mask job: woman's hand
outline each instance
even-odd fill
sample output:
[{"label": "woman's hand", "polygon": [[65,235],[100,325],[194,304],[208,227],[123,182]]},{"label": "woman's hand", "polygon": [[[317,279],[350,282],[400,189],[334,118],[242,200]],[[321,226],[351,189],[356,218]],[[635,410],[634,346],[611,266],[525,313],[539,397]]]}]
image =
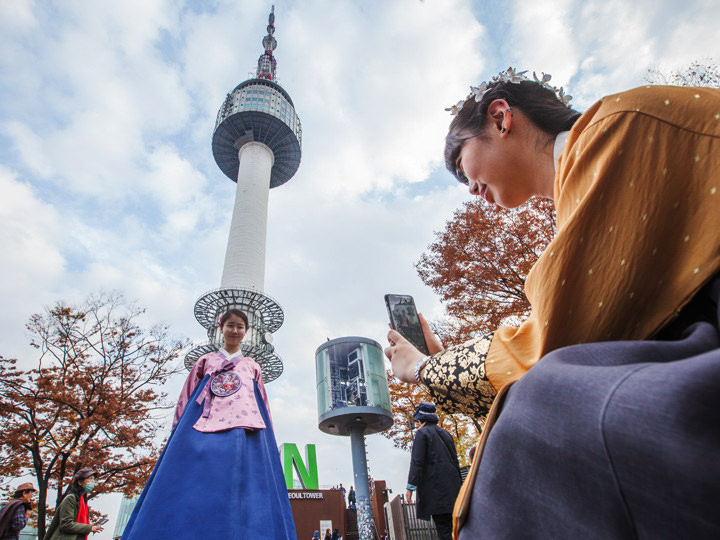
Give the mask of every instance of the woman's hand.
[{"label": "woman's hand", "polygon": [[[390,330],[387,335],[390,346],[385,349],[385,353],[391,363],[393,374],[402,381],[410,383],[417,383],[415,376],[415,369],[417,362],[425,356],[398,332],[394,330]],[[419,319],[430,354],[435,354],[444,350],[441,343],[433,333],[424,318],[419,313]]]},{"label": "woman's hand", "polygon": [[413,491],[411,490],[406,490],[406,503],[408,504],[412,504]]},{"label": "woman's hand", "polygon": [[425,356],[398,332],[394,330],[389,330],[387,337],[391,345],[384,350],[385,354],[390,361],[394,376],[404,382],[417,384],[414,371],[418,361]]},{"label": "woman's hand", "polygon": [[103,527],[98,525],[92,525],[91,528],[91,532],[94,533],[99,532],[103,530]]}]

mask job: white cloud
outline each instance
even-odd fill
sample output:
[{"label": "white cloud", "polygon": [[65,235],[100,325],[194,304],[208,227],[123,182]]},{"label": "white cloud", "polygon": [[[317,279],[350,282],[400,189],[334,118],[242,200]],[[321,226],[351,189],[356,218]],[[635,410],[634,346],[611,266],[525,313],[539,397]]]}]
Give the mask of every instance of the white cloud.
[{"label": "white cloud", "polygon": [[17,0],[12,2],[4,2],[0,3],[0,21],[4,21],[5,23],[0,22],[0,26],[6,32],[10,32],[14,29],[19,33],[35,26],[37,22],[33,12],[35,5],[35,0]]},{"label": "white cloud", "polygon": [[18,288],[29,288],[33,282],[51,279],[59,275],[63,270],[65,262],[57,243],[62,240],[58,230],[60,217],[52,206],[39,200],[30,186],[17,180],[16,174],[0,166],[0,215],[2,234],[0,248],[6,266],[10,269],[22,268],[24,272],[5,276],[10,279],[0,281],[0,286],[8,290]]},{"label": "white cloud", "polygon": [[643,84],[649,68],[659,65],[679,69],[692,61],[720,55],[720,42],[716,22],[720,16],[720,7],[717,3],[700,0],[680,5],[670,1],[653,2],[649,1],[627,2],[620,0],[579,2],[575,0],[545,0],[538,2],[520,0],[511,6],[513,16],[510,26],[510,37],[501,49],[509,56],[508,63],[517,64],[520,68],[553,73],[553,83],[566,86],[575,97],[574,105],[582,110],[604,95]]},{"label": "white cloud", "polygon": [[[321,153],[323,157],[305,165],[300,175],[316,187],[319,182],[326,197],[333,198],[347,194],[353,197],[373,189],[392,190],[398,182],[418,181],[426,178],[432,166],[437,164],[443,136],[450,118],[443,109],[467,91],[468,81],[475,77],[482,64],[480,41],[482,29],[470,16],[468,8],[461,3],[404,1],[392,4],[363,4],[362,9],[355,4],[334,3],[326,15],[327,2],[314,2],[303,6],[303,17],[293,17],[290,32],[300,25],[300,43],[294,41],[288,62],[283,67],[284,78],[293,82],[288,88],[296,103],[303,125],[304,155]],[[303,28],[323,17],[338,24],[329,24],[320,37]],[[313,59],[311,71],[303,59]],[[353,21],[349,28],[341,21]],[[466,24],[458,25],[458,20],[466,20]],[[298,84],[306,79],[310,84]]]},{"label": "white cloud", "polygon": [[67,241],[60,226],[62,218],[53,206],[40,200],[32,186],[19,180],[17,174],[0,165],[0,231],[0,251],[3,255],[3,263],[0,267],[0,295],[4,308],[0,314],[0,323],[4,330],[0,337],[0,354],[10,358],[28,350],[22,345],[25,319],[39,306],[50,301],[45,294],[57,287],[65,272],[66,262],[61,246]]},{"label": "white cloud", "polygon": [[[11,115],[23,118],[7,123],[6,132],[12,139],[24,165],[42,176],[86,196],[115,198],[130,190],[141,190],[145,187],[136,181],[142,168],[144,145],[158,137],[169,138],[183,125],[192,109],[189,96],[180,83],[180,69],[165,60],[157,47],[158,41],[172,18],[171,3],[152,2],[101,4],[90,2],[78,9],[70,4],[58,5],[60,12],[52,15],[37,7],[42,24],[52,26],[41,47],[37,42],[23,50],[25,69],[17,63],[10,62],[25,81],[36,79],[13,96],[19,107]],[[65,23],[53,26],[54,16]]]},{"label": "white cloud", "polygon": [[212,207],[207,195],[207,179],[188,160],[181,156],[176,148],[165,145],[154,149],[147,157],[147,169],[142,175],[142,182],[149,193],[153,195],[157,203],[157,212],[166,218],[163,234],[166,242],[184,242],[183,238],[195,231],[203,214],[208,214]]},{"label": "white cloud", "polygon": [[576,29],[572,23],[573,0],[519,0],[511,7],[514,15],[512,30],[503,50],[513,57],[509,64],[516,62],[519,69],[553,74],[553,83],[557,85],[565,84],[574,73],[577,67],[579,51],[575,40]]}]

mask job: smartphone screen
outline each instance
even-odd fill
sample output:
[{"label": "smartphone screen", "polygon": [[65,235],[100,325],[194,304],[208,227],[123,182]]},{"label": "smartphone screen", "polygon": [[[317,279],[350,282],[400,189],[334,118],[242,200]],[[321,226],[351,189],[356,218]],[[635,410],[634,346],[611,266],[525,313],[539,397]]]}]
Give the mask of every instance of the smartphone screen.
[{"label": "smartphone screen", "polygon": [[101,518],[96,524],[96,525],[101,526],[107,523],[108,521],[109,520],[105,518]]},{"label": "smartphone screen", "polygon": [[385,301],[392,328],[399,332],[419,350],[426,355],[430,355],[422,330],[413,298],[409,295],[386,294]]}]

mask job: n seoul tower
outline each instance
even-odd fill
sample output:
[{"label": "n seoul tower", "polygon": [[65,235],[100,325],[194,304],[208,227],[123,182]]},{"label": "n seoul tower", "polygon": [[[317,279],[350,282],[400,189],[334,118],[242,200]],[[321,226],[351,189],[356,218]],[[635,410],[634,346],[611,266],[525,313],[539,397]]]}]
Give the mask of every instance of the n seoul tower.
[{"label": "n seoul tower", "polygon": [[196,347],[186,355],[185,365],[189,371],[200,356],[220,348],[224,342],[218,324],[219,317],[230,308],[242,309],[249,317],[249,328],[241,347],[243,353],[254,358],[261,367],[265,383],[275,380],[283,371],[282,359],[273,352],[272,335],[283,324],[284,314],[280,305],[264,293],[265,254],[269,189],[280,186],[291,179],[299,167],[301,156],[301,124],[289,94],[276,82],[276,59],[272,56],[276,46],[273,6],[269,15],[267,34],[262,41],[264,52],[259,58],[255,78],[244,81],[228,94],[218,113],[212,143],[214,159],[224,174],[237,184],[234,207],[220,288],[206,293],[197,300],[194,309],[195,318],[207,331],[209,342]]}]

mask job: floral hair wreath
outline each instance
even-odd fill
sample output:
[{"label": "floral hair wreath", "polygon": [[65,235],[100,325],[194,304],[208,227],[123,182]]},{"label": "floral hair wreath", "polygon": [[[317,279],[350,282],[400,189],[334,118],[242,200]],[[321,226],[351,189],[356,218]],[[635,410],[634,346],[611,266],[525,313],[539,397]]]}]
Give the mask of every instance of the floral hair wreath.
[{"label": "floral hair wreath", "polygon": [[[483,81],[478,87],[471,86],[471,92],[465,99],[458,101],[455,105],[444,109],[452,115],[457,115],[459,111],[467,100],[474,98],[476,102],[480,102],[487,91],[495,87],[497,84],[510,82],[516,84],[530,79],[526,76],[527,70],[518,72],[510,66],[507,70],[502,71],[488,82]],[[552,91],[556,94],[558,98],[564,105],[568,106],[573,96],[565,94],[563,87],[558,88],[549,84],[552,75],[541,72],[540,78],[533,71],[533,78],[535,82]]]}]

